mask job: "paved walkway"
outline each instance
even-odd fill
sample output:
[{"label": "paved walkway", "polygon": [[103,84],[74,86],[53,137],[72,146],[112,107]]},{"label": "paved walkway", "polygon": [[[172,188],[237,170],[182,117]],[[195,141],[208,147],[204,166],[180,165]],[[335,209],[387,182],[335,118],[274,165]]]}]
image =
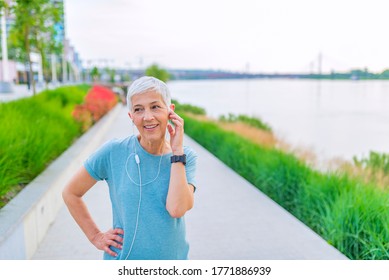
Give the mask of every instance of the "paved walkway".
[{"label": "paved walkway", "polygon": [[[28,89],[27,85],[23,84],[17,85],[12,85],[13,92],[3,93],[0,92],[0,102],[7,102],[15,100],[22,98],[29,97],[33,95],[32,89],[28,90]],[[37,83],[36,87],[36,91],[37,93],[42,91],[46,89],[47,88],[43,85],[38,85]],[[63,84],[57,84],[50,84],[48,85],[48,89],[52,89]],[[70,84],[71,83],[67,84],[70,85]]]},{"label": "paved walkway", "polygon": [[[345,257],[311,230],[238,175],[190,138],[186,137],[185,144],[191,146],[199,155],[197,176],[198,186],[195,196],[195,207],[186,214],[187,236],[191,246],[190,253],[190,259],[206,259],[210,260],[237,259],[245,260],[254,259],[261,259],[282,260],[293,259],[301,260],[308,259],[345,259]],[[102,253],[94,248],[86,238],[73,220],[64,206],[32,259],[102,259]],[[106,183],[100,182],[85,195],[86,202],[97,224],[103,229],[111,228],[111,213]],[[132,133],[131,126],[124,107],[105,137],[104,142],[114,137],[125,137]]]},{"label": "paved walkway", "polygon": [[0,93],[0,102],[6,102],[22,98],[32,96],[32,90],[29,91],[27,87],[27,85],[13,85],[12,88],[13,88],[13,92],[5,93]]}]

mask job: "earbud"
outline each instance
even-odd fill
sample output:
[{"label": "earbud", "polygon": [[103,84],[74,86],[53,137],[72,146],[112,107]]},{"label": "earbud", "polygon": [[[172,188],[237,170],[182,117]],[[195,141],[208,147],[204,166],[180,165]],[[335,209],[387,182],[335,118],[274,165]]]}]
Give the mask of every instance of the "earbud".
[{"label": "earbud", "polygon": [[135,160],[138,165],[140,164],[140,159],[138,155],[139,154],[135,154]]}]

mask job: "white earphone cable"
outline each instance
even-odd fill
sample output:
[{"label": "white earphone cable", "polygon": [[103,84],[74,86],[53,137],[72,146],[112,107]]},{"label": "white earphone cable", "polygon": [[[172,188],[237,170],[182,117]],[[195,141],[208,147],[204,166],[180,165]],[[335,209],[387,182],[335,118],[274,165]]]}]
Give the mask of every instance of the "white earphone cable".
[{"label": "white earphone cable", "polygon": [[[132,153],[128,156],[125,167],[128,178],[132,181],[131,182],[138,186],[140,186],[140,184],[134,181],[132,177],[130,175],[128,171],[128,162],[130,158],[131,158],[133,154],[135,158],[137,155],[136,153]],[[144,186],[154,182],[159,176],[160,172],[161,164],[163,156],[163,153],[160,157],[158,168],[158,171],[156,177],[152,180],[146,183],[142,184],[142,186]],[[139,160],[139,155],[138,158]]]},{"label": "white earphone cable", "polygon": [[[139,158],[137,154],[135,154],[136,158],[136,162],[138,167],[139,179],[139,199],[137,212],[136,221],[133,238],[131,244],[129,251],[125,259],[126,260],[127,260],[131,253],[136,237],[139,221],[139,217],[140,209],[142,194],[142,187],[141,174],[140,163]],[[126,169],[127,171],[127,168]]]},{"label": "white earphone cable", "polygon": [[[133,238],[130,247],[129,251],[125,259],[126,261],[130,255],[132,251],[138,229],[140,209],[142,197],[142,186],[149,184],[153,182],[158,178],[160,171],[161,163],[163,156],[163,151],[162,154],[161,153],[159,164],[157,176],[151,181],[146,183],[142,185],[141,171],[140,164],[140,159],[137,153],[136,148],[135,142],[138,139],[134,139],[134,149],[135,153],[132,153],[128,156],[125,167],[126,171],[128,177],[134,184],[139,186],[139,199],[137,213],[135,226]],[[128,164],[129,158],[134,154],[135,160],[138,168],[139,184],[136,183],[131,177],[128,172]]]}]

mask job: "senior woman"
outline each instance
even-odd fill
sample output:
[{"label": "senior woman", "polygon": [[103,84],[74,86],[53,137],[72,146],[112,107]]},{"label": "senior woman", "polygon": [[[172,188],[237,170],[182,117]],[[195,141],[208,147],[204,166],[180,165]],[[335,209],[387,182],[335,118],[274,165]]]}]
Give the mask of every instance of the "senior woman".
[{"label": "senior woman", "polygon": [[[171,103],[170,93],[165,83],[155,78],[146,76],[134,81],[128,90],[127,98],[128,114],[140,135],[132,135],[122,139],[116,139],[109,141],[88,158],[80,169],[70,181],[63,191],[63,198],[71,214],[92,244],[104,252],[104,259],[188,259],[189,244],[186,240],[184,214],[192,208],[194,202],[196,155],[192,149],[183,145],[184,127],[184,120],[174,112],[175,105]],[[104,180],[108,183],[113,215],[113,228],[103,233],[94,222],[82,198],[85,193],[100,180]]]}]

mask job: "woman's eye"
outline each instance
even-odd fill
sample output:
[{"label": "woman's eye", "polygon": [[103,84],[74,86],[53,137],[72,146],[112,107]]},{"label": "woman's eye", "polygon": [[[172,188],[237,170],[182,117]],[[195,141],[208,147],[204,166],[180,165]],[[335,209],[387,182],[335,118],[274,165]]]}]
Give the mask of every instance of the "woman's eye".
[{"label": "woman's eye", "polygon": [[136,112],[140,112],[141,110],[141,108],[135,108],[134,110],[135,114]]},{"label": "woman's eye", "polygon": [[158,105],[154,105],[153,107],[152,105],[152,109],[157,109],[162,108]]}]

